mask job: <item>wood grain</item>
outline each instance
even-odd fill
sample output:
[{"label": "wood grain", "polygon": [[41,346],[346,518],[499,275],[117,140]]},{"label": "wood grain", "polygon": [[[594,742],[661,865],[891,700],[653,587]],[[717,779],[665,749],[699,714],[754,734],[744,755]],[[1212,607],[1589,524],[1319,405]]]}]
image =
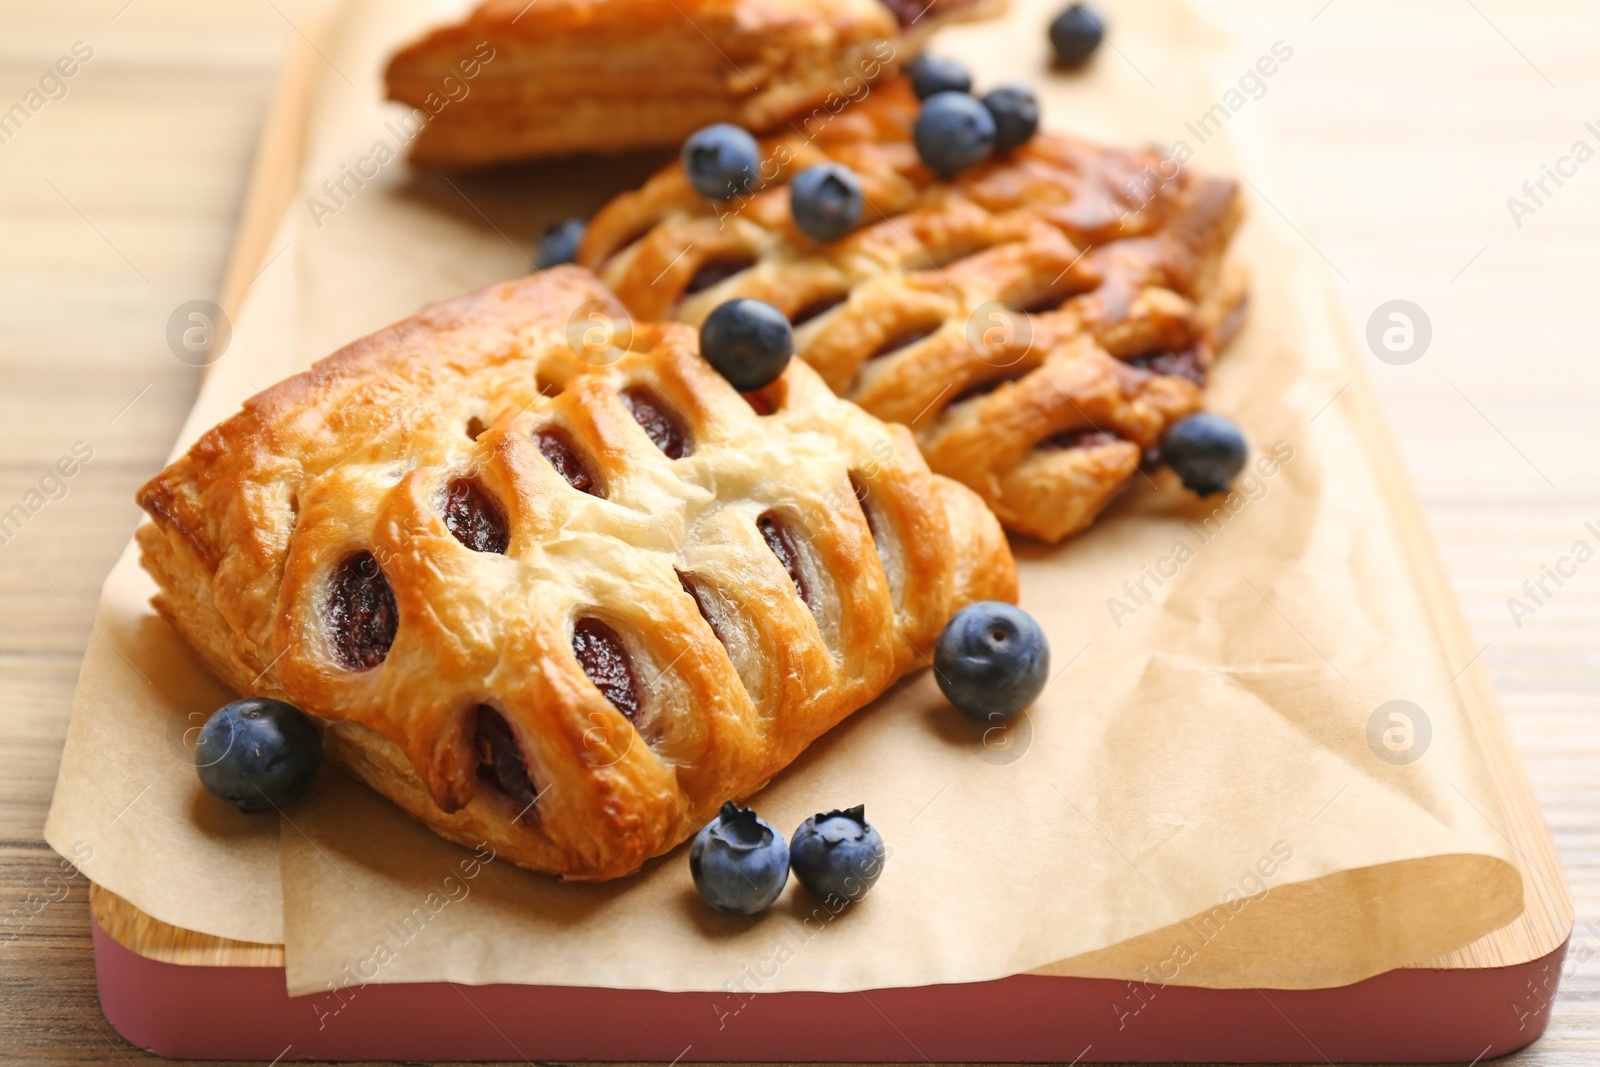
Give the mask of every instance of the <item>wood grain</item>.
[{"label": "wood grain", "polygon": [[[1279,140],[1295,189],[1261,188],[1274,203],[1304,202],[1308,239],[1334,266],[1338,294],[1355,337],[1378,302],[1404,296],[1425,306],[1436,330],[1432,354],[1409,368],[1367,364],[1472,635],[1471,649],[1499,695],[1571,881],[1580,921],[1547,1037],[1508,1063],[1582,1065],[1600,1058],[1600,727],[1600,561],[1580,570],[1518,624],[1506,604],[1600,519],[1600,475],[1588,457],[1600,382],[1586,327],[1600,226],[1600,162],[1584,168],[1517,228],[1504,202],[1584,133],[1600,83],[1592,55],[1600,13],[1553,2],[1427,0],[1400,8],[1370,0],[1247,1],[1222,10],[1243,43],[1289,40],[1297,54],[1256,107]],[[137,521],[131,491],[161,464],[196,388],[196,373],[166,351],[165,319],[184,299],[218,298],[254,144],[282,55],[324,3],[315,0],[217,5],[188,0],[83,0],[29,6],[10,0],[0,50],[0,104],[10,106],[75,39],[92,42],[97,56],[0,154],[0,357],[0,503],[12,504],[75,439],[91,441],[97,458],[0,553],[0,911],[14,917],[0,943],[0,1057],[8,1063],[156,1062],[112,1033],[95,1003],[86,887],[38,840],[98,586]]]}]

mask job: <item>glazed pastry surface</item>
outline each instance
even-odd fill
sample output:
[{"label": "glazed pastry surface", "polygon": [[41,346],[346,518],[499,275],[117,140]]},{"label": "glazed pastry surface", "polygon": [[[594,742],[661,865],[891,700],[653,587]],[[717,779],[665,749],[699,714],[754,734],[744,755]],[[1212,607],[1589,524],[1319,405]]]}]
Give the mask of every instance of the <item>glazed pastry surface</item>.
[{"label": "glazed pastry surface", "polygon": [[1006,0],[536,0],[487,0],[457,24],[435,30],[394,55],[386,73],[387,94],[432,116],[412,145],[413,162],[468,167],[509,159],[591,152],[614,153],[649,147],[674,148],[700,127],[722,121],[762,131],[862,94],[869,84],[914,58],[929,32],[946,23],[999,14]]},{"label": "glazed pastry surface", "polygon": [[999,524],[970,490],[929,472],[908,433],[838,398],[799,360],[761,394],[739,395],[698,355],[695,330],[683,324],[633,324],[587,271],[565,267],[440,304],[361,340],[255,397],[139,491],[151,520],[138,531],[143,563],[161,588],[155,602],[215,674],[239,692],[283,698],[326,721],[329,753],[439,834],[572,879],[622,876],[692,834],[728,799],[748,797],[829,728],[919,665],[951,613],[972,600],[1016,598],[1015,568]]},{"label": "glazed pastry surface", "polygon": [[[904,78],[894,78],[834,117],[762,143],[765,187],[748,198],[717,204],[698,196],[677,163],[600,210],[589,227],[578,261],[596,270],[635,315],[698,323],[723,300],[748,296],[775,304],[795,322],[797,349],[833,389],[881,418],[911,426],[931,468],[979,491],[1009,529],[1053,542],[1082,529],[1131,481],[1172,422],[1201,408],[1204,375],[1241,323],[1248,285],[1244,270],[1225,257],[1243,208],[1236,182],[1195,173],[1149,151],[1112,149],[1049,131],[948,181],[923,166],[910,136],[919,104]],[[794,227],[786,181],[808,166],[831,160],[854,170],[868,202],[860,228],[840,240],[818,244]]]}]

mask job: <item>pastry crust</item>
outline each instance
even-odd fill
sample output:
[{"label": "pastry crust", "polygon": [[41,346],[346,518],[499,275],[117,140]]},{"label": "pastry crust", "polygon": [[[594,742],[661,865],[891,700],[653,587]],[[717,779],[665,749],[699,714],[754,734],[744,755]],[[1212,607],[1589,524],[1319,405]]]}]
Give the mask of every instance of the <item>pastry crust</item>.
[{"label": "pastry crust", "polygon": [[579,880],[625,875],[690,835],[728,799],[749,796],[834,724],[921,664],[949,615],[973,599],[1015,600],[1016,570],[999,525],[969,490],[930,473],[908,434],[839,399],[800,361],[753,400],[741,397],[697,355],[695,330],[680,324],[632,324],[592,274],[569,266],[441,304],[361,340],[255,397],[139,491],[151,521],[138,530],[143,563],[161,587],[155,603],[218,677],[240,692],[281,698],[329,721],[328,752],[362,779],[441,834],[471,845],[486,841],[517,864]]},{"label": "pastry crust", "polygon": [[[919,106],[905,79],[896,77],[829,121],[763,142],[765,188],[746,199],[715,205],[696,194],[677,164],[601,209],[590,224],[578,261],[598,271],[633,314],[698,323],[719,303],[739,296],[774,303],[795,322],[797,349],[834,389],[880,417],[911,426],[932,468],[977,489],[1011,530],[1053,541],[1083,529],[1132,478],[1172,422],[1200,408],[1204,374],[1240,323],[1248,285],[1244,271],[1224,258],[1243,206],[1236,183],[1194,173],[1148,151],[1109,149],[1048,132],[947,182],[923,167],[909,135]],[[861,227],[841,240],[819,245],[794,228],[785,181],[804,168],[830,159],[853,169],[868,201]]]},{"label": "pastry crust", "polygon": [[948,22],[989,16],[1005,9],[1003,0],[638,0],[487,0],[457,24],[435,30],[395,54],[386,72],[388,98],[417,107],[430,118],[411,146],[411,159],[418,164],[470,166],[518,158],[676,146],[696,130],[717,121],[765,131],[817,109],[836,109],[915,56],[928,32]]}]

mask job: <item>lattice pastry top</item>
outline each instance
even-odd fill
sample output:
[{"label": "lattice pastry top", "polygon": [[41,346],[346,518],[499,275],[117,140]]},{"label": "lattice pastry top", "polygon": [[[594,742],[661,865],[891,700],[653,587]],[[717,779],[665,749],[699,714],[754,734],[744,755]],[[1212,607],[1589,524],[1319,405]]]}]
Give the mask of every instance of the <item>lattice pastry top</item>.
[{"label": "lattice pastry top", "polygon": [[628,325],[608,293],[586,272],[571,266],[444,303],[359,341],[252,399],[139,491],[152,521],[138,531],[144,564],[162,588],[155,602],[216,674],[241,692],[279,697],[329,721],[329,750],[369,783],[448,838],[488,842],[518,864],[583,880],[622,876],[692,834],[725,800],[750,795],[824,732],[917,665],[953,611],[975,599],[1015,599],[1015,568],[999,526],[973,493],[929,472],[908,434],[839,399],[799,360],[762,394],[743,398],[697,355],[695,331],[685,325]]},{"label": "lattice pastry top", "polygon": [[[600,273],[634,315],[698,323],[719,303],[741,295],[771,302],[791,317],[799,352],[836,391],[881,417],[911,426],[932,468],[976,489],[1011,529],[1053,541],[1085,527],[1135,472],[1171,422],[1199,408],[1204,373],[1239,323],[1246,290],[1244,273],[1223,259],[1242,207],[1235,183],[1196,174],[1149,151],[1108,149],[1050,132],[946,182],[922,165],[909,134],[919,106],[905,79],[893,79],[838,114],[763,143],[763,189],[745,199],[715,205],[698,196],[677,163],[603,208],[591,223],[578,260]],[[856,173],[868,203],[861,227],[842,239],[820,245],[794,227],[785,181],[803,168],[832,159]]]},{"label": "lattice pastry top", "polygon": [[1006,0],[537,0],[487,0],[456,24],[435,30],[396,53],[386,73],[388,96],[428,112],[431,117],[411,145],[414,162],[457,166],[587,151],[615,153],[650,146],[676,147],[700,126],[727,121],[758,131],[864,92],[870,83],[915,57],[928,33],[945,23],[993,15],[1004,9]]}]

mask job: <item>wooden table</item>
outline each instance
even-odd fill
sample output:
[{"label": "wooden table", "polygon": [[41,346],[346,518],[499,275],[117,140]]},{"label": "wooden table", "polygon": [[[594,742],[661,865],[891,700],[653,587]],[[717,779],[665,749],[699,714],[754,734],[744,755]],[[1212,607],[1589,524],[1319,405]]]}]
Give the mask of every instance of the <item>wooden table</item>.
[{"label": "wooden table", "polygon": [[[1397,13],[1376,0],[1250,0],[1220,9],[1241,40],[1240,68],[1281,38],[1295,53],[1251,108],[1276,133],[1295,188],[1257,188],[1258,210],[1300,210],[1311,222],[1304,235],[1335,271],[1352,332],[1363,337],[1373,308],[1396,297],[1420,304],[1432,323],[1433,344],[1419,362],[1371,369],[1568,868],[1580,921],[1548,1035],[1516,1063],[1578,1065],[1600,1053],[1600,725],[1592,721],[1600,680],[1600,558],[1532,598],[1524,590],[1582,540],[1600,546],[1600,479],[1587,448],[1600,407],[1600,368],[1583,325],[1599,290],[1600,161],[1562,162],[1579,138],[1600,151],[1600,72],[1592,62],[1600,11],[1500,0],[1426,0]],[[23,97],[80,40],[93,54],[18,131],[0,131],[0,513],[21,500],[81,440],[94,454],[21,529],[0,533],[0,860],[0,1056],[8,1063],[151,1061],[110,1031],[95,1001],[86,888],[39,839],[100,582],[138,520],[132,489],[160,466],[196,388],[197,372],[170,354],[166,319],[181,302],[216,296],[256,134],[284,47],[323,5],[322,0],[64,0],[44,6],[8,0],[0,17],[0,112]],[[1574,173],[1530,196],[1547,165]],[[1512,615],[1512,596],[1533,610]]]}]

